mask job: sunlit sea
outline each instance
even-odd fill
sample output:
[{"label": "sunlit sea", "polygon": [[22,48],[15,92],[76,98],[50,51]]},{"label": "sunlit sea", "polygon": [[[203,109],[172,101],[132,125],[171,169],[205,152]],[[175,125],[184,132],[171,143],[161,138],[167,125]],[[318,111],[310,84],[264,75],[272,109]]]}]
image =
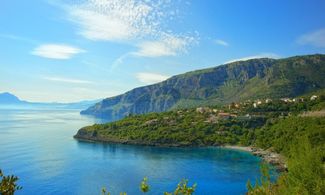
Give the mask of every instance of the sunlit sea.
[{"label": "sunlit sea", "polygon": [[16,194],[33,195],[56,194],[54,195],[67,194],[96,195],[101,193],[101,188],[105,187],[114,195],[124,191],[131,195],[141,194],[139,188],[142,178],[147,177],[151,188],[149,194],[161,194],[165,191],[172,191],[183,178],[188,179],[190,184],[197,183],[196,194],[210,195],[215,194],[244,194],[246,190],[246,183],[249,178],[253,182],[259,175],[259,167],[260,159],[246,152],[214,147],[200,148],[161,148],[142,146],[136,146],[82,142],[75,140],[73,136],[79,128],[96,123],[103,123],[103,120],[80,115],[78,110],[2,110],[0,112],[0,168],[6,174],[16,174],[19,178],[19,185],[24,188]]}]

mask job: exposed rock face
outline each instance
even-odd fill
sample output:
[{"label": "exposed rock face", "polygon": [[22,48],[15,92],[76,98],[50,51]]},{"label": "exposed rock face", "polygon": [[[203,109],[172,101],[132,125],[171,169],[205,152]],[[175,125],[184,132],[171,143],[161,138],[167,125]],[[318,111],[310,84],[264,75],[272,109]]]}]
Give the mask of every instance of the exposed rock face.
[{"label": "exposed rock face", "polygon": [[291,97],[323,88],[325,88],[325,55],[309,55],[277,60],[273,59],[256,59],[236,62],[207,69],[190,72],[172,77],[165,81],[152,85],[136,88],[121,95],[105,99],[93,106],[81,112],[81,114],[89,114],[104,117],[113,120],[119,119],[130,114],[142,114],[152,112],[160,112],[172,109],[214,104],[222,104],[256,98],[270,98]]}]

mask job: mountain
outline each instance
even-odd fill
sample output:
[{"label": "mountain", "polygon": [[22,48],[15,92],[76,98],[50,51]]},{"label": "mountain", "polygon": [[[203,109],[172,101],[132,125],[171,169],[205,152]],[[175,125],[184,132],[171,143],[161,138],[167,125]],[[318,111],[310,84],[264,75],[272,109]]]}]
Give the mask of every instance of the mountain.
[{"label": "mountain", "polygon": [[30,102],[22,100],[21,100],[16,96],[10,93],[6,92],[2,93],[0,93],[0,107],[3,108],[25,108],[29,109],[30,108],[48,108],[69,109],[78,109],[80,110],[88,108],[88,107],[93,105],[98,102],[101,101],[100,99],[96,100],[87,100],[78,102],[68,103],[60,103],[52,102],[54,103],[38,102]]},{"label": "mountain", "polygon": [[21,101],[19,98],[12,94],[7,92],[3,92],[5,93],[0,93],[0,104],[21,104],[26,103],[25,101]]},{"label": "mountain", "polygon": [[147,86],[136,88],[123,94],[113,97],[107,98],[96,104],[81,112],[81,114],[89,114],[107,118],[113,120],[119,119],[130,114],[140,114],[154,112],[160,112],[177,108],[181,108],[192,107],[201,105],[224,104],[236,101],[241,101],[250,99],[265,98],[296,97],[295,96],[325,88],[325,55],[319,54],[314,55],[298,56],[282,59],[273,59],[265,58],[242,61],[235,62],[207,69],[194,71],[179,75],[174,76],[162,82]]}]

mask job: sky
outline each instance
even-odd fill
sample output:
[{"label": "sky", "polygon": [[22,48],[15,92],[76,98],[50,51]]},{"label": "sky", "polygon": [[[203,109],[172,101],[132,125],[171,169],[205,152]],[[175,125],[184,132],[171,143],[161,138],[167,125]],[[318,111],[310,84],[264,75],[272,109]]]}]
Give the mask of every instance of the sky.
[{"label": "sky", "polygon": [[325,53],[325,0],[172,0],[31,0],[27,1],[15,0],[2,0],[0,7],[0,92],[10,92],[25,100],[39,102],[70,102],[103,98],[118,95],[134,88],[163,81],[171,76],[194,70],[212,67],[237,60],[266,57],[275,58],[282,58],[298,55]]}]

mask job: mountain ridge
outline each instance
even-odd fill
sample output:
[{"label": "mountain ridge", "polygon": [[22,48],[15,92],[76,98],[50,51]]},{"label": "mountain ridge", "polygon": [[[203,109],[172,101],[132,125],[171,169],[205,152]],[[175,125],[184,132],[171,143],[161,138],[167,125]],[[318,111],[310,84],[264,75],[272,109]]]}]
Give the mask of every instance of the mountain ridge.
[{"label": "mountain ridge", "polygon": [[325,88],[325,55],[321,54],[315,54],[313,55],[297,56],[280,59],[276,59],[264,58],[233,62],[228,64],[223,64],[215,67],[193,71],[173,76],[166,80],[159,83],[133,89],[123,94],[105,99],[84,111],[80,114],[89,114],[116,120],[124,117],[130,114],[141,114],[153,112],[160,112],[178,108],[194,107],[203,105],[222,104],[250,99],[266,98],[292,97],[320,89]]}]

